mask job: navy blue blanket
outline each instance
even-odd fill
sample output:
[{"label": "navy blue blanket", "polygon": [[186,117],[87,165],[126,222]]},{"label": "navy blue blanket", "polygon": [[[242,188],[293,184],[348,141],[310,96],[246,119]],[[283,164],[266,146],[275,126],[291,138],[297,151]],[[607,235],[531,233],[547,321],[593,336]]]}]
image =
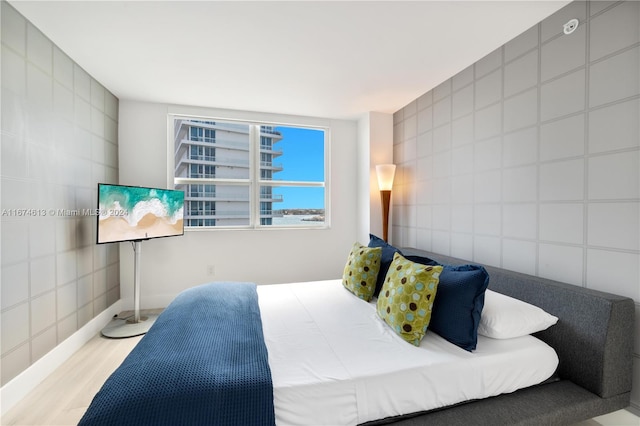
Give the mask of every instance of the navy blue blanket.
[{"label": "navy blue blanket", "polygon": [[189,289],[181,293],[163,312],[149,331],[103,386],[80,421],[80,425],[275,425],[273,392],[267,352],[264,340],[255,283],[211,283]]}]

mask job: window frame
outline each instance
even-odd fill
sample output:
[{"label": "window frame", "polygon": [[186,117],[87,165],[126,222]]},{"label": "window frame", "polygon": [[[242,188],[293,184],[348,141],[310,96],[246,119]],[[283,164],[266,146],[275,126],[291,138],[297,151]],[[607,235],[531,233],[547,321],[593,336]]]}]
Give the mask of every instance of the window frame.
[{"label": "window frame", "polygon": [[[330,199],[330,154],[331,132],[330,126],[297,122],[273,121],[222,117],[215,114],[197,115],[169,112],[167,116],[168,126],[167,187],[174,189],[176,185],[208,185],[247,186],[249,190],[249,224],[242,225],[187,226],[185,222],[185,231],[240,230],[319,230],[331,228]],[[180,119],[210,121],[225,123],[249,125],[249,178],[245,179],[231,178],[175,178],[175,122]],[[324,181],[305,181],[262,179],[261,174],[263,139],[260,130],[262,126],[274,127],[283,126],[323,131],[324,139],[323,143]],[[262,187],[271,187],[324,188],[324,222],[308,222],[303,225],[261,225],[261,205]]]}]

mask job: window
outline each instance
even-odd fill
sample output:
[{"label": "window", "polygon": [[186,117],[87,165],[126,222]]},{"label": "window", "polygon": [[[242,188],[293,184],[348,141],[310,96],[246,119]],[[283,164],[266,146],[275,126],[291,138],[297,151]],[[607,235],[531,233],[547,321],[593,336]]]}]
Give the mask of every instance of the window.
[{"label": "window", "polygon": [[301,127],[243,122],[238,122],[170,116],[173,127],[170,151],[174,153],[172,168],[174,172],[173,181],[175,188],[185,191],[185,226],[194,228],[205,227],[240,227],[245,228],[274,227],[323,227],[327,226],[325,206],[326,188],[325,163],[328,132],[325,128]]},{"label": "window", "polygon": [[[195,142],[200,141],[210,143],[215,143],[215,129],[208,128],[202,127],[192,126],[190,129],[190,134],[189,140]],[[213,125],[213,122],[193,122],[203,125]]]},{"label": "window", "polygon": [[190,186],[189,184],[191,197],[198,198],[210,198],[215,197],[215,185],[199,185],[195,184]]},{"label": "window", "polygon": [[214,166],[202,164],[190,164],[189,173],[188,177],[193,178],[214,178],[216,170]]},{"label": "window", "polygon": [[203,146],[191,145],[190,154],[190,160],[199,160],[204,161],[211,162],[215,161],[215,148],[211,147]]}]

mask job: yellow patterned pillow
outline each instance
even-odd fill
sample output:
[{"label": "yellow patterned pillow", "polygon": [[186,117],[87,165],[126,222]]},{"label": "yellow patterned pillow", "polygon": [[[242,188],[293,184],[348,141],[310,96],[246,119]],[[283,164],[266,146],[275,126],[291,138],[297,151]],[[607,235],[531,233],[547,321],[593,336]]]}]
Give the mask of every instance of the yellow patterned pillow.
[{"label": "yellow patterned pillow", "polygon": [[426,333],[430,320],[442,266],[423,265],[408,260],[401,255],[396,253],[387,273],[383,286],[377,301],[377,313],[395,332],[408,342],[418,346]]},{"label": "yellow patterned pillow", "polygon": [[380,266],[380,262],[382,251],[381,247],[370,248],[362,245],[357,242],[353,245],[343,272],[343,285],[353,294],[366,301],[370,301],[373,295],[376,285],[376,281]]}]

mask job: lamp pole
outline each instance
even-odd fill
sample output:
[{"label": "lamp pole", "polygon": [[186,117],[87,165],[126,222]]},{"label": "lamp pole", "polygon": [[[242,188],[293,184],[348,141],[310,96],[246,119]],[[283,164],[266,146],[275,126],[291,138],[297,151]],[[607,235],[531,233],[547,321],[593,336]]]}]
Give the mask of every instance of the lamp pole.
[{"label": "lamp pole", "polygon": [[388,228],[391,193],[396,167],[394,164],[384,164],[375,166],[378,180],[378,184],[381,196],[383,229],[383,239],[388,242]]},{"label": "lamp pole", "polygon": [[383,233],[383,238],[385,242],[388,242],[388,233],[389,211],[391,194],[391,190],[380,190],[382,209]]}]

